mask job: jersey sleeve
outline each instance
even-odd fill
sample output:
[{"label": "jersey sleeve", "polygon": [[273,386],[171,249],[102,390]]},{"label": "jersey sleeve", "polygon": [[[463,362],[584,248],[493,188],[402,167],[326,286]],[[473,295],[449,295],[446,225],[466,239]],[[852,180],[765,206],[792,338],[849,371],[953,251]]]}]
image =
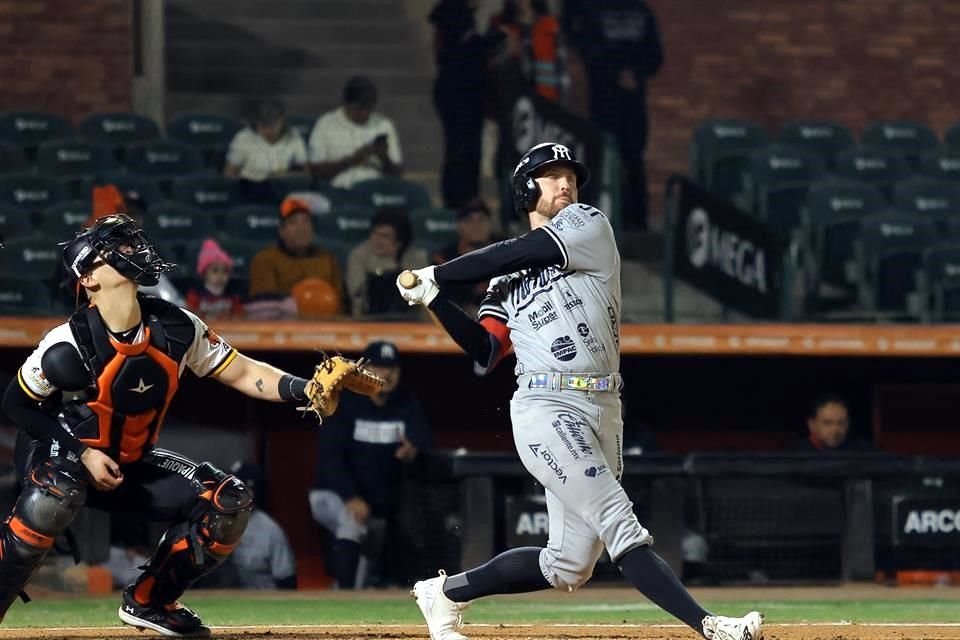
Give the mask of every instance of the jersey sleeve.
[{"label": "jersey sleeve", "polygon": [[41,341],[36,348],[28,357],[18,372],[18,382],[25,393],[33,399],[39,402],[53,394],[57,389],[46,377],[42,369],[42,357],[50,347],[61,342],[68,342],[75,345],[71,330],[68,324],[64,323],[51,330]]},{"label": "jersey sleeve", "polygon": [[491,280],[478,311],[478,319],[482,320],[486,317],[491,317],[506,323],[509,316],[503,304],[507,293],[506,281],[502,276]]},{"label": "jersey sleeve", "polygon": [[224,370],[238,354],[234,349],[221,338],[198,317],[189,311],[182,310],[190,319],[194,325],[194,338],[183,362],[197,375],[203,377],[217,374]]},{"label": "jersey sleeve", "polygon": [[576,203],[563,209],[546,225],[542,227],[558,245],[563,255],[563,262],[559,265],[561,269],[580,271],[593,274],[605,279],[611,276],[615,268],[617,251],[615,238],[612,227],[604,214],[592,206]]}]

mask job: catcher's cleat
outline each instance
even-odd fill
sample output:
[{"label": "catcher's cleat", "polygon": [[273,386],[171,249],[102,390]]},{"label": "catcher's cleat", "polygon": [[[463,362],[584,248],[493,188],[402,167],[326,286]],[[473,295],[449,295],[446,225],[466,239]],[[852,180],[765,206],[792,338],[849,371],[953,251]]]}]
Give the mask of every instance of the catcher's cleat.
[{"label": "catcher's cleat", "polygon": [[210,637],[211,633],[210,629],[202,624],[200,617],[191,610],[178,602],[160,607],[143,606],[136,602],[133,596],[133,584],[124,590],[122,596],[122,601],[118,614],[122,622],[140,629],[151,629],[165,636],[189,638],[205,638]]},{"label": "catcher's cleat", "polygon": [[702,622],[703,634],[707,640],[762,640],[763,636],[762,630],[763,616],[760,612],[753,611],[742,617],[737,618],[720,616],[706,616]]},{"label": "catcher's cleat", "polygon": [[447,576],[442,569],[437,577],[416,582],[410,593],[416,600],[427,624],[431,640],[468,640],[457,629],[462,626],[462,612],[468,607],[470,603],[456,603],[452,601],[444,594],[443,589]]}]

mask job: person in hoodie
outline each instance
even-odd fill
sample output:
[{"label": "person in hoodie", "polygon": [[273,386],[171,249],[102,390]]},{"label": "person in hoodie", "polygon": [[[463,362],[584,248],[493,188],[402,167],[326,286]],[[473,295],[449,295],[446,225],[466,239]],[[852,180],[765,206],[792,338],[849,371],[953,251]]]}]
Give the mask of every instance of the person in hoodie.
[{"label": "person in hoodie", "polygon": [[378,341],[369,344],[362,355],[370,370],[386,381],[380,394],[370,397],[348,394],[342,395],[336,415],[325,420],[322,428],[318,430],[315,483],[309,495],[312,517],[333,535],[333,543],[328,564],[340,590],[367,587],[370,563],[381,557],[380,576],[383,583],[396,585],[409,584],[413,575],[413,544],[405,518],[404,495],[408,467],[429,444],[429,431],[419,403],[406,387],[400,385],[401,371],[398,348],[390,342]]}]

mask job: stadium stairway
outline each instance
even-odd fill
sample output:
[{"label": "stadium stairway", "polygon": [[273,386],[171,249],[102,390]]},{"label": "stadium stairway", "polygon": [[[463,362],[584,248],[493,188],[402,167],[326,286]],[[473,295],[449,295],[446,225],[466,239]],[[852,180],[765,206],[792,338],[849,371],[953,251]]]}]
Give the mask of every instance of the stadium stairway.
[{"label": "stadium stairway", "polygon": [[272,0],[268,4],[260,0],[169,0],[166,4],[165,27],[167,84],[166,117],[189,111],[223,112],[241,116],[250,100],[269,95],[284,100],[289,114],[317,116],[339,104],[343,84],[350,76],[362,73],[371,77],[380,89],[380,110],[393,119],[399,131],[409,178],[422,183],[436,196],[442,148],[440,130],[430,102],[434,72],[429,30],[425,18],[430,5],[421,0],[386,2],[380,0]]}]

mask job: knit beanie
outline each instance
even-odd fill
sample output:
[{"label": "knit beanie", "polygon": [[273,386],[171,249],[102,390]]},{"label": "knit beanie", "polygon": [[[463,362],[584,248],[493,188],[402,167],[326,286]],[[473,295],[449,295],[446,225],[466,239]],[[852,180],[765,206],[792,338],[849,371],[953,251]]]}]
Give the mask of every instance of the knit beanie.
[{"label": "knit beanie", "polygon": [[212,264],[218,263],[227,265],[231,269],[234,261],[214,239],[208,238],[203,242],[198,255],[197,264],[197,271],[198,275],[202,276],[208,267]]}]

